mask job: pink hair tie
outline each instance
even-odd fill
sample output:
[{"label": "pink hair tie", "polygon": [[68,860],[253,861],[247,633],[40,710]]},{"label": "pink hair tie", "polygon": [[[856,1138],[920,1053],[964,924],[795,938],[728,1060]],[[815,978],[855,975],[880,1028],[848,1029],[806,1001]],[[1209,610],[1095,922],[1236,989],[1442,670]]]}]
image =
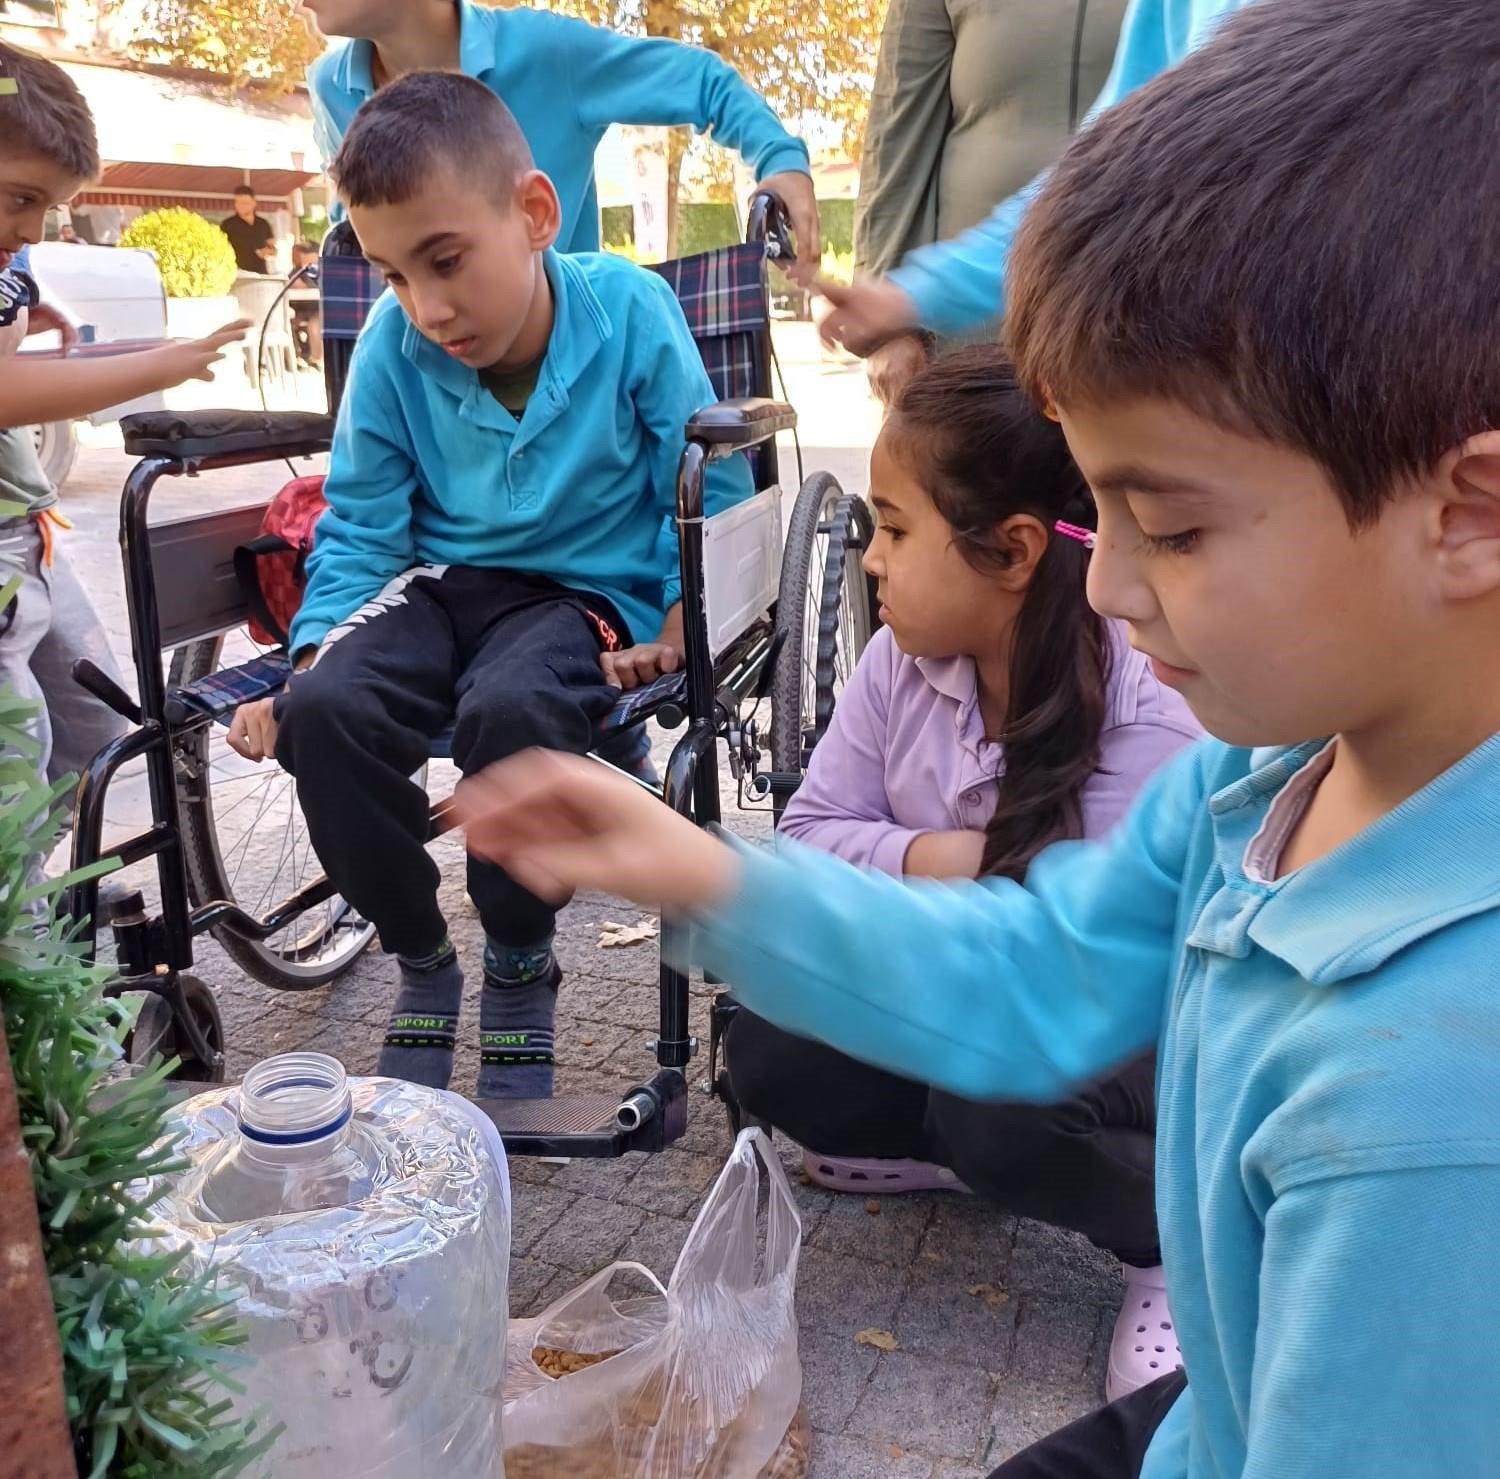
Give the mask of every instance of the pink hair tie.
[{"label": "pink hair tie", "polygon": [[1097,536],[1095,532],[1087,528],[1058,520],[1052,527],[1057,534],[1077,541],[1090,550],[1096,547]]}]

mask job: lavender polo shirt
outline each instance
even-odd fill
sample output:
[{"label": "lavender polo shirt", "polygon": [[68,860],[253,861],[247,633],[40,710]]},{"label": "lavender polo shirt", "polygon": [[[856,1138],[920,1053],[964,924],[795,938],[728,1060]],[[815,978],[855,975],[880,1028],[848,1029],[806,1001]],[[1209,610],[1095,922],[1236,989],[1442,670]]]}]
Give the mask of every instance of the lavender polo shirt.
[{"label": "lavender polo shirt", "polygon": [[[888,628],[874,636],[837,704],[829,731],[817,746],[805,780],[786,810],[780,833],[852,863],[900,876],[911,841],[924,833],[963,829],[983,831],[996,806],[1004,749],[984,738],[974,663],[969,657],[910,658],[897,647]],[[1111,626],[1112,658],[1099,767],[1085,787],[1082,799],[1085,836],[1104,837],[1124,815],[1146,779],[1171,756],[1204,733],[1180,695],[1158,683],[1144,657],[1129,647],[1120,628]]]}]

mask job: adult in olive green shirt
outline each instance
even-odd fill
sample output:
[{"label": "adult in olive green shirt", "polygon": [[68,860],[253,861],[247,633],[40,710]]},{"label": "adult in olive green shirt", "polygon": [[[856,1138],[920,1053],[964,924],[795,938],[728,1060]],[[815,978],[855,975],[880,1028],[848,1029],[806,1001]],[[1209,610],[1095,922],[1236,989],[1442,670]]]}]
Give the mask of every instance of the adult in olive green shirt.
[{"label": "adult in olive green shirt", "polygon": [[[866,137],[855,223],[855,265],[863,273],[883,276],[913,249],[955,236],[986,218],[995,206],[1026,184],[1059,155],[1068,135],[1101,90],[1112,62],[1126,0],[891,0],[883,31]],[[886,401],[925,356],[928,342],[913,335],[899,338],[869,357],[871,384]],[[991,323],[967,338],[993,338],[997,326]]]}]

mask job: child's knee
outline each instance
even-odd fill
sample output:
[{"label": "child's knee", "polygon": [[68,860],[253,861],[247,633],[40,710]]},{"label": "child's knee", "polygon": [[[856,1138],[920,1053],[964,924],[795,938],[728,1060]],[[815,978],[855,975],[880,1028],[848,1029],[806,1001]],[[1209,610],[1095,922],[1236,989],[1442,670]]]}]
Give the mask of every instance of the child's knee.
[{"label": "child's knee", "polygon": [[334,681],[314,667],[294,676],[276,700],[274,712],[277,725],[276,756],[288,770],[293,769],[298,751],[337,749],[367,727],[371,716],[371,694],[360,684]]},{"label": "child's knee", "polygon": [[458,705],[453,741],[453,760],[467,772],[534,747],[582,753],[592,747],[597,738],[597,726],[605,711],[602,702],[592,703],[557,679],[543,677],[498,691],[465,695]]}]

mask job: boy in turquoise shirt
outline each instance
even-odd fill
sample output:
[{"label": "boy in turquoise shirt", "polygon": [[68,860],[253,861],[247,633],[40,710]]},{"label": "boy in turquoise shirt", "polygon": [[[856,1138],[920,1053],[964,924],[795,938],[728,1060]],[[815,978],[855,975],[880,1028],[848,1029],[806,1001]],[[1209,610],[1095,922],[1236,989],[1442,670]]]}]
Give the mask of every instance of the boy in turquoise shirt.
[{"label": "boy in turquoise shirt", "polygon": [[[402,984],[378,1071],[445,1088],[450,1074],[463,979],[436,896],[438,870],[425,850],[428,798],[409,778],[425,761],[431,739],[453,723],[453,760],[465,773],[532,744],[586,752],[619,692],[680,665],[682,620],[675,529],[675,487],[686,422],[716,397],[674,294],[663,279],[616,256],[558,254],[559,198],[503,103],[473,78],[416,72],[385,88],[360,111],[333,166],[363,251],[390,283],[359,337],[335,435],[322,518],[289,644],[299,671],[279,698],[240,707],[229,742],[252,760],[273,753],[295,777],[314,848],[340,892],[377,927],[384,949],[399,956]],[[493,866],[475,861],[468,882],[487,936],[480,1022],[481,1097],[550,1095],[558,967],[550,949],[555,911]],[[709,514],[752,494],[749,466],[738,456],[710,467],[705,498]]]},{"label": "boy in turquoise shirt", "polygon": [[[911,251],[887,276],[864,278],[847,287],[827,281],[818,285],[833,307],[820,327],[825,337],[865,356],[896,336],[923,328],[939,334],[959,334],[990,321],[1004,310],[1006,264],[1021,218],[1045,179],[1044,175],[997,205],[987,218],[959,236]],[[1208,40],[1222,20],[1252,0],[1132,0],[1123,19],[1113,65],[1103,89],[1084,120],[1085,126]]]},{"label": "boy in turquoise shirt", "polygon": [[355,38],[312,64],[308,77],[318,141],[325,158],[332,158],[357,109],[380,86],[407,71],[422,69],[461,71],[480,80],[506,102],[526,136],[539,168],[554,181],[563,215],[555,249],[564,252],[599,250],[599,210],[594,179],[594,154],[611,124],[689,125],[740,153],[762,187],[782,197],[790,212],[800,258],[809,272],[816,268],[820,251],[818,219],[806,145],[785,130],[765,101],[730,67],[708,50],[660,38],[630,38],[576,19],[526,7],[500,8],[456,0],[302,0],[325,35]]},{"label": "boy in turquoise shirt", "polygon": [[1044,1101],[1153,1044],[1158,1050],[1157,1202],[1164,1260],[1186,1380],[1169,1374],[1003,1464],[995,1479],[1451,1479],[1500,1473],[1500,1124],[1500,357],[1500,281],[1487,247],[1500,231],[1493,128],[1500,18],[1490,0],[1258,0],[1177,68],[1077,138],[1032,208],[1012,261],[1008,330],[1023,381],[1057,416],[1100,505],[1089,591],[1215,736],[1158,775],[1112,840],[1050,849],[1018,883],[907,886],[792,847],[779,856],[730,848],[574,762],[524,757],[471,784],[469,844],[545,892],[594,887],[692,912],[690,955],[764,1018],[889,1070],[973,1099],[1025,1096]]}]

